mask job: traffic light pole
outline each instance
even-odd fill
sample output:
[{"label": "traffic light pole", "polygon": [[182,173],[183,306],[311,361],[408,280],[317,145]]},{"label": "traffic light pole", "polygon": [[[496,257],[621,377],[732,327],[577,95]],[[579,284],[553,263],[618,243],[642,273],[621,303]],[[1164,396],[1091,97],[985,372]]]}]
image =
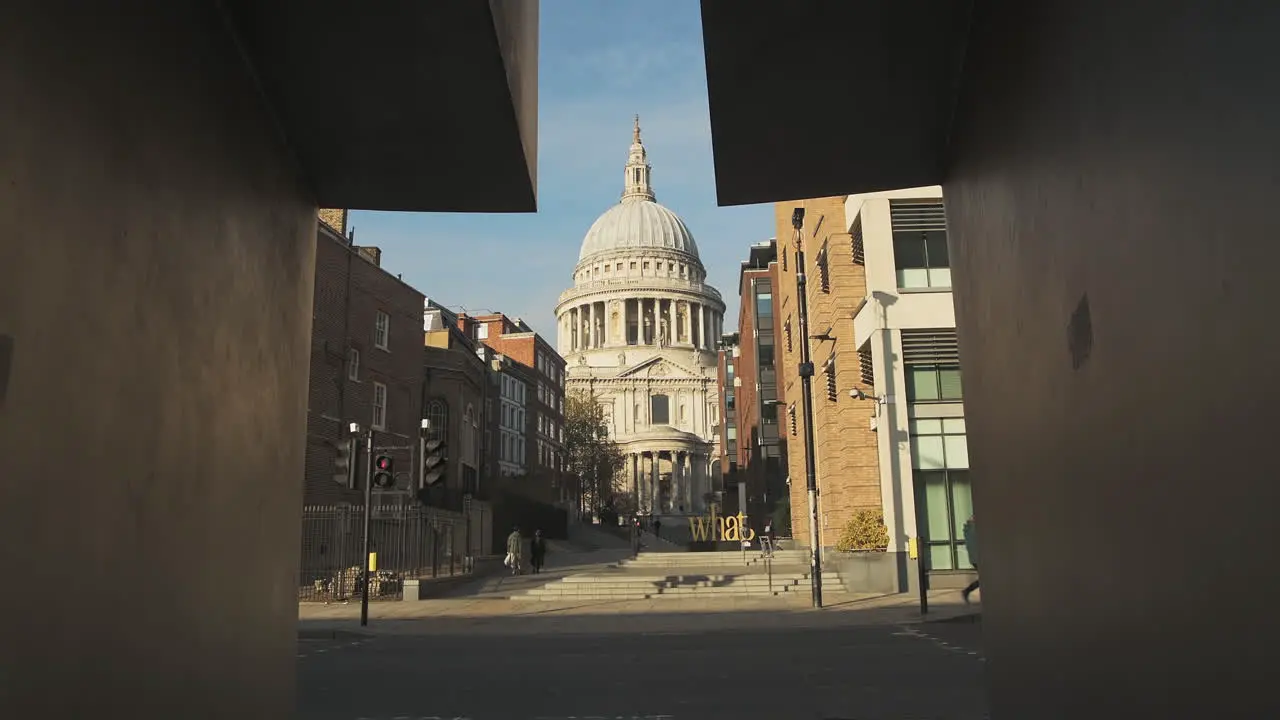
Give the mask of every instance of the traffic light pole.
[{"label": "traffic light pole", "polygon": [[365,475],[363,490],[363,526],[362,531],[363,565],[361,596],[361,626],[368,626],[369,593],[371,585],[370,580],[370,531],[372,490],[374,466],[374,452],[375,434],[374,430],[368,429],[366,439]]},{"label": "traffic light pole", "polygon": [[803,230],[804,208],[796,208],[793,213],[793,223],[796,253],[798,331],[800,335],[799,352],[799,373],[801,381],[802,409],[804,428],[806,484],[808,499],[812,605],[818,608],[822,608],[822,576],[820,538],[819,533],[818,490],[816,476],[815,441],[813,429],[812,380],[814,368],[809,349],[806,266],[803,245]]}]

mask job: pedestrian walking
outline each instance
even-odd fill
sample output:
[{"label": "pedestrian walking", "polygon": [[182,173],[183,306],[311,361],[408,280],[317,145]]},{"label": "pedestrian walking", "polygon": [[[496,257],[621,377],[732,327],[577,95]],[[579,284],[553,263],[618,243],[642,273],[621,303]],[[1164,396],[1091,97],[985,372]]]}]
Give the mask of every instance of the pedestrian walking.
[{"label": "pedestrian walking", "polygon": [[530,555],[532,570],[534,574],[539,574],[544,565],[547,550],[546,541],[541,530],[537,529],[531,542]]},{"label": "pedestrian walking", "polygon": [[[974,568],[975,572],[978,572],[979,562],[978,535],[976,527],[975,516],[971,514],[963,528],[964,541],[970,561]],[[962,600],[969,605],[971,593],[980,587],[980,576],[962,590]]]},{"label": "pedestrian walking", "polygon": [[660,532],[662,524],[660,518],[655,518],[653,521],[653,532],[656,538],[661,538]]},{"label": "pedestrian walking", "polygon": [[518,526],[513,529],[507,538],[507,555],[505,560],[505,564],[512,569],[512,575],[516,575],[520,574],[523,566],[524,546],[523,540]]}]

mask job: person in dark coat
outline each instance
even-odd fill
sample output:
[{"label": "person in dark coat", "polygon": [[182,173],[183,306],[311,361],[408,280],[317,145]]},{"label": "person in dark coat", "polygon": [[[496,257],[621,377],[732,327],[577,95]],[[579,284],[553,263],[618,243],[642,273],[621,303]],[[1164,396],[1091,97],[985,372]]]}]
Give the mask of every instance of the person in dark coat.
[{"label": "person in dark coat", "polygon": [[546,554],[546,542],[540,529],[535,531],[531,544],[531,551],[530,556],[532,569],[534,574],[538,574],[544,565]]}]

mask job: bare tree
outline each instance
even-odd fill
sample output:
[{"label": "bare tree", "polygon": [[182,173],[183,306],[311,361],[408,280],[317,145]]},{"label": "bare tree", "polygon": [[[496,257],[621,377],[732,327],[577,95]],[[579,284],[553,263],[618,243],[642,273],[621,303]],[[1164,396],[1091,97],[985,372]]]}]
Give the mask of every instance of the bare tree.
[{"label": "bare tree", "polygon": [[596,395],[585,390],[568,393],[565,406],[565,441],[569,470],[577,476],[584,509],[595,515],[606,509],[624,514],[628,498],[619,486],[618,476],[624,465],[624,457],[617,445],[610,437],[604,409]]}]

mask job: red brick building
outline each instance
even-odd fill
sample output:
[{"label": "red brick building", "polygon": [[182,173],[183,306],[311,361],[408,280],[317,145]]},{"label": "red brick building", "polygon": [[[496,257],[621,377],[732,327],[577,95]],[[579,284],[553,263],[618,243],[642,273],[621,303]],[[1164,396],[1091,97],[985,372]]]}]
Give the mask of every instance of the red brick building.
[{"label": "red brick building", "polygon": [[477,316],[459,315],[459,328],[478,341],[526,368],[525,379],[529,386],[526,401],[525,477],[536,486],[530,494],[569,509],[576,508],[576,494],[566,481],[564,439],[564,411],[565,361],[547,341],[521,320],[500,313]]},{"label": "red brick building", "polygon": [[[308,404],[304,504],[360,503],[361,491],[334,481],[335,445],[343,439],[350,422],[378,430],[378,447],[407,448],[417,443],[420,431],[423,376],[422,294],[380,267],[381,253],[378,248],[356,246],[337,229],[322,221],[318,225]],[[397,488],[389,493],[409,498],[412,467],[409,449],[388,450],[396,461]]]},{"label": "red brick building", "polygon": [[748,259],[741,264],[739,290],[740,302],[737,333],[723,337],[719,369],[723,424],[721,469],[724,482],[726,510],[738,511],[738,484],[746,485],[747,506],[744,510],[758,531],[788,497],[784,434],[780,429],[782,396],[777,365],[783,338],[781,325],[774,320],[774,288],[777,284],[777,243],[770,240],[751,245]]}]

